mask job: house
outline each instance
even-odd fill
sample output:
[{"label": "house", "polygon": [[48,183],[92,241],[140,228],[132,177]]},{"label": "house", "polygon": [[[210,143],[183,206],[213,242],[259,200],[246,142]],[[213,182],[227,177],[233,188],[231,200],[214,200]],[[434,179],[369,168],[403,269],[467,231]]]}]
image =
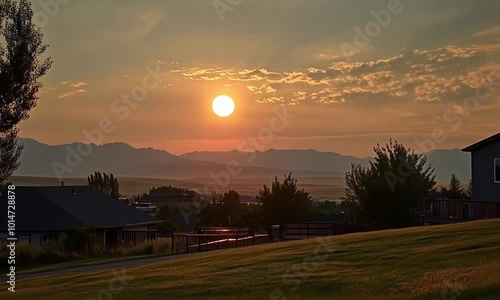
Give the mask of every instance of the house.
[{"label": "house", "polygon": [[462,151],[469,152],[471,153],[472,173],[472,200],[479,201],[500,202],[500,133],[498,133],[463,149]]},{"label": "house", "polygon": [[[15,186],[15,231],[18,241],[27,241],[33,244],[41,244],[49,241],[62,243],[69,232],[76,227],[94,227],[98,239],[107,245],[112,245],[121,240],[128,242],[132,239],[136,241],[147,239],[155,232],[155,228],[161,221],[132,207],[125,204],[120,200],[109,197],[105,194],[90,187],[84,186],[65,186],[27,187]],[[0,239],[6,239],[8,233],[7,194],[4,190],[1,197],[0,212]]]},{"label": "house", "polygon": [[472,187],[472,192],[471,199],[440,199],[436,197],[425,199],[421,199],[418,210],[421,217],[421,224],[425,225],[430,224],[443,224],[492,218],[500,218],[500,133],[494,135],[462,149],[462,151],[471,153]]}]

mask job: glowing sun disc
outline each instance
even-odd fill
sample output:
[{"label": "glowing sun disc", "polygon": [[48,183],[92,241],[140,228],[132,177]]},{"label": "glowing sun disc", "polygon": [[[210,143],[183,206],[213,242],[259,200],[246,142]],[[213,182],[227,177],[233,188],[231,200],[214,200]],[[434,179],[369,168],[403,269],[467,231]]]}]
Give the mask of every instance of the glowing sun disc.
[{"label": "glowing sun disc", "polygon": [[215,98],[212,103],[212,108],[215,114],[219,116],[220,117],[226,117],[230,116],[233,112],[235,107],[234,101],[228,96],[224,95],[220,95]]}]

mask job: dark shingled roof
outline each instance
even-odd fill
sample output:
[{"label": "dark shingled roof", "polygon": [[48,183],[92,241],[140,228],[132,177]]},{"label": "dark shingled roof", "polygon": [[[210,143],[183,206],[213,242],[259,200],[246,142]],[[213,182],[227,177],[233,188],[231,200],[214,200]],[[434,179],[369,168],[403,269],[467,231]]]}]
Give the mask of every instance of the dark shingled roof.
[{"label": "dark shingled roof", "polygon": [[[16,232],[65,231],[70,230],[77,226],[93,226],[97,229],[127,227],[161,223],[158,219],[125,204],[119,200],[109,197],[103,193],[86,186],[28,187],[15,187],[16,202],[15,209]],[[7,228],[7,192],[3,191],[1,196],[0,213],[0,232],[5,232]]]},{"label": "dark shingled roof", "polygon": [[478,142],[467,147],[462,149],[462,151],[466,152],[470,152],[476,150],[476,149],[485,145],[498,139],[500,139],[500,133],[498,133],[496,134]]}]

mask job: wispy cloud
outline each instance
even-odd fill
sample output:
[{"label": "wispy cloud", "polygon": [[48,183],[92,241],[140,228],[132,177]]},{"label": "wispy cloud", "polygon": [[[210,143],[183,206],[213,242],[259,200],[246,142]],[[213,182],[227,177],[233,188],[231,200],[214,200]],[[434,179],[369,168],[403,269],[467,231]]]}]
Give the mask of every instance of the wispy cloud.
[{"label": "wispy cloud", "polygon": [[81,89],[77,89],[79,90],[70,91],[63,94],[58,97],[60,98],[64,98],[72,96],[78,94],[82,93],[86,93],[88,91]]},{"label": "wispy cloud", "polygon": [[[280,72],[264,69],[247,69],[243,70],[216,68],[179,68],[172,71],[181,75],[184,79],[196,81],[212,81],[243,82],[248,90],[255,94],[259,103],[269,102],[295,104],[307,100],[328,104],[334,104],[374,100],[378,96],[383,97],[385,102],[398,101],[404,98],[414,101],[427,102],[453,101],[468,94],[485,84],[480,78],[488,73],[500,73],[500,63],[492,63],[500,58],[500,44],[486,44],[457,47],[452,45],[435,49],[404,50],[399,54],[391,57],[362,62],[339,62],[326,66],[317,66],[306,69]],[[406,117],[412,116],[406,113]]]},{"label": "wispy cloud", "polygon": [[84,82],[78,82],[70,84],[71,87],[78,88],[85,86],[89,85],[88,84]]}]

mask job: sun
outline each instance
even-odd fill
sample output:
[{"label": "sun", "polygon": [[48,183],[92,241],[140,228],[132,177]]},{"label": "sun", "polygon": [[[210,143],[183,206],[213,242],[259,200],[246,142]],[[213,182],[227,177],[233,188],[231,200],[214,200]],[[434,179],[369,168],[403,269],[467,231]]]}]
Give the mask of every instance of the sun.
[{"label": "sun", "polygon": [[230,97],[225,95],[219,95],[213,100],[212,104],[212,108],[215,114],[220,117],[226,117],[230,116],[233,112],[235,108],[234,100]]}]

